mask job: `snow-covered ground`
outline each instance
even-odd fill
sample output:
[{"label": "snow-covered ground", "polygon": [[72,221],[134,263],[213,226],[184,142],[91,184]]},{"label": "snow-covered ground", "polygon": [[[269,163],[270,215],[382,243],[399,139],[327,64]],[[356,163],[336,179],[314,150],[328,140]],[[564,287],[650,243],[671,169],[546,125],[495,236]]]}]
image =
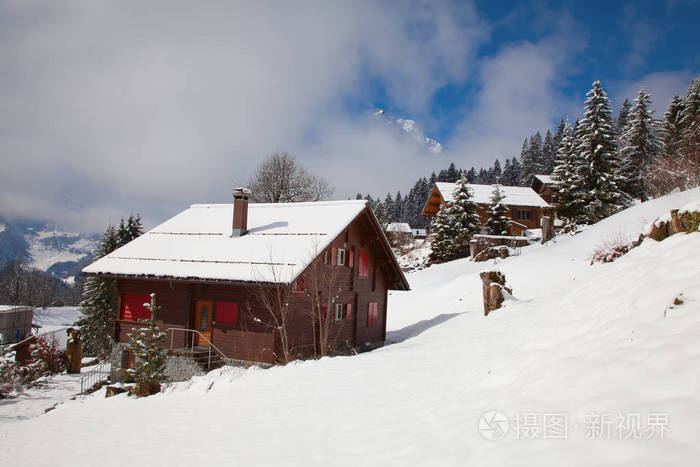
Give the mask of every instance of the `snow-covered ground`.
[{"label": "snow-covered ground", "polygon": [[[573,236],[558,237],[554,243],[524,248],[520,256],[478,264],[460,260],[410,273],[411,292],[391,294],[387,340],[395,343],[369,353],[297,363],[265,370],[221,369],[148,398],[135,399],[122,395],[105,400],[103,392],[61,404],[56,410],[36,418],[0,426],[0,459],[10,465],[129,465],[191,465],[197,463],[256,465],[627,465],[631,466],[692,465],[700,457],[700,258],[700,234],[678,234],[658,243],[650,239],[613,263],[589,265],[592,252],[601,244],[623,235],[633,238],[655,217],[700,198],[700,188],[636,206]],[[504,272],[516,298],[484,318],[478,271],[495,267]]]},{"label": "snow-covered ground", "polygon": [[54,331],[59,329],[63,329],[72,325],[77,321],[80,316],[80,312],[78,311],[78,307],[72,306],[65,306],[63,307],[55,307],[39,308],[35,309],[33,317],[33,323],[42,326],[39,331],[39,333]]}]

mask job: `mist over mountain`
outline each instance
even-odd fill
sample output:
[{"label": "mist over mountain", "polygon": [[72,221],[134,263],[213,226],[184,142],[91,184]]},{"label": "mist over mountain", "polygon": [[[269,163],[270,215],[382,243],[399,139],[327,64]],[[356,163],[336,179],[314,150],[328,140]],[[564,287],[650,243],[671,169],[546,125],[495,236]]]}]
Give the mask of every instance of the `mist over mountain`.
[{"label": "mist over mountain", "polygon": [[426,137],[424,133],[414,120],[398,118],[388,115],[383,109],[379,108],[374,111],[371,115],[377,120],[394,127],[400,132],[413,139],[430,151],[433,154],[437,155],[442,153],[442,146],[440,142],[432,138]]}]

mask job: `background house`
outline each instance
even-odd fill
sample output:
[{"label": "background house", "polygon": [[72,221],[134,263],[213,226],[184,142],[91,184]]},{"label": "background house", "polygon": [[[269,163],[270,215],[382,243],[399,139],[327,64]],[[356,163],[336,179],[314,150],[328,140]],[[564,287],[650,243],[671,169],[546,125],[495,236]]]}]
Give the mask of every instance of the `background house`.
[{"label": "background house", "polygon": [[392,246],[396,247],[410,244],[413,239],[413,234],[410,225],[406,223],[393,222],[388,224],[385,231],[387,238]]},{"label": "background house", "polygon": [[550,175],[534,175],[533,180],[530,187],[543,199],[550,204],[556,204],[556,199],[558,190],[559,182]]},{"label": "background house", "polygon": [[[522,235],[523,231],[527,229],[539,228],[542,215],[553,207],[529,187],[500,186],[505,196],[503,201],[509,208],[508,216],[512,219],[511,226],[511,235]],[[435,217],[441,205],[453,203],[453,193],[457,186],[457,183],[437,182],[434,186],[423,210],[422,215],[428,217]],[[487,212],[489,208],[495,185],[467,184],[473,194],[473,200],[478,206],[478,212],[482,226],[488,218]]]}]

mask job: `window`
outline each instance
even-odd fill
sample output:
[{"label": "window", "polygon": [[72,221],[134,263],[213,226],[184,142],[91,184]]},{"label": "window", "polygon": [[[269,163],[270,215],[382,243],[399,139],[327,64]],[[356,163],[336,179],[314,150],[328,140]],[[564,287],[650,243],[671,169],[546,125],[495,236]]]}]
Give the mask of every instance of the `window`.
[{"label": "window", "polygon": [[338,249],[337,252],[337,263],[335,263],[339,266],[344,266],[345,264],[345,253],[346,253],[345,249]]},{"label": "window", "polygon": [[359,257],[359,275],[362,277],[366,277],[368,276],[369,266],[369,253],[365,252],[360,252]]},{"label": "window", "polygon": [[235,324],[238,318],[238,303],[234,302],[216,302],[216,320],[218,323]]},{"label": "window", "polygon": [[335,321],[341,321],[343,318],[343,304],[335,304]]},{"label": "window", "polygon": [[324,258],[323,262],[324,264],[328,264],[329,262],[329,251],[327,248],[324,252]]},{"label": "window", "polygon": [[307,286],[305,278],[302,274],[292,283],[292,285],[291,289],[292,293],[302,293],[306,291],[307,291]]},{"label": "window", "polygon": [[347,304],[346,307],[346,313],[345,317],[346,321],[351,321],[353,320],[352,305],[353,304]]},{"label": "window", "polygon": [[372,302],[368,304],[368,314],[367,325],[370,326],[375,325],[377,324],[378,308],[378,303],[374,302]]},{"label": "window", "polygon": [[528,210],[524,210],[514,209],[514,219],[519,220],[532,220],[532,211]]},{"label": "window", "polygon": [[124,320],[135,321],[142,319],[150,319],[151,315],[150,310],[144,305],[151,302],[151,298],[149,294],[130,294],[124,293],[121,298],[121,303],[120,318]]}]

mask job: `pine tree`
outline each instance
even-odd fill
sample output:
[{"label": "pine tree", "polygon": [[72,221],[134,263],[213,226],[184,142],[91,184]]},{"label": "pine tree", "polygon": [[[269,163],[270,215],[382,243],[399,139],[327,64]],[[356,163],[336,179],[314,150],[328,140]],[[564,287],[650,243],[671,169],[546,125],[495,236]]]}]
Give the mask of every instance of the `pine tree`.
[{"label": "pine tree", "polygon": [[446,172],[446,182],[454,183],[455,182],[460,178],[460,175],[455,166],[454,162],[452,162]]},{"label": "pine tree", "polygon": [[[116,280],[108,278],[91,276],[86,279],[83,288],[83,296],[79,308],[81,315],[77,323],[81,330],[83,354],[103,357],[107,355],[111,348],[115,321],[117,314],[117,289]],[[105,256],[117,248],[118,241],[115,229],[111,224],[105,231],[97,255],[98,259]]]},{"label": "pine tree", "polygon": [[381,201],[376,203],[373,209],[379,223],[382,228],[386,228],[390,222],[388,213],[384,203],[383,204]]},{"label": "pine tree", "polygon": [[510,218],[507,215],[509,209],[503,202],[505,196],[499,184],[496,184],[490,200],[491,202],[488,212],[489,217],[486,222],[486,226],[490,235],[508,235],[508,226]]},{"label": "pine tree", "polygon": [[136,328],[129,335],[130,342],[127,348],[132,352],[135,358],[133,367],[127,370],[136,383],[135,393],[139,396],[146,396],[160,392],[160,384],[164,379],[164,373],[167,356],[167,352],[163,344],[165,333],[159,329],[163,322],[157,321],[157,311],[161,308],[156,303],[156,293],[151,293],[151,303],[143,304],[151,311],[150,319],[138,321],[146,327]]},{"label": "pine tree", "polygon": [[681,114],[684,107],[684,100],[676,93],[670,102],[664,117],[663,130],[663,136],[664,156],[667,158],[676,159],[678,158],[682,142],[680,119]]},{"label": "pine tree", "polygon": [[[79,307],[81,315],[77,323],[81,330],[83,354],[104,357],[108,354],[111,349],[114,325],[117,314],[117,299],[118,295],[116,280],[108,278],[92,276],[86,279],[83,286],[82,300]],[[138,214],[129,216],[128,220],[121,219],[118,231],[111,225],[106,229],[97,253],[97,259],[103,257],[142,234],[141,219]]]},{"label": "pine tree", "polygon": [[679,120],[681,135],[681,153],[684,163],[692,167],[691,176],[695,176],[695,180],[690,180],[690,185],[696,185],[696,182],[700,182],[700,76],[692,80],[683,101],[683,108],[680,113]]},{"label": "pine tree", "polygon": [[577,176],[579,170],[576,149],[576,142],[573,135],[570,123],[566,121],[564,130],[560,142],[557,153],[557,161],[553,176],[559,183],[557,197],[557,215],[562,218],[574,220],[580,216],[582,212],[584,202],[581,190],[580,181]]},{"label": "pine tree", "polygon": [[627,126],[628,124],[629,117],[632,106],[628,98],[625,99],[619,110],[618,115],[617,122],[616,126],[618,134],[622,134]]},{"label": "pine tree", "polygon": [[386,220],[387,224],[395,221],[394,216],[395,209],[394,205],[394,201],[391,195],[391,193],[387,193],[387,195],[383,203],[386,214]]},{"label": "pine tree", "polygon": [[544,170],[544,166],[543,162],[544,158],[543,143],[541,134],[538,131],[536,134],[524,143],[521,155],[522,170],[521,173],[521,186],[530,186],[530,185],[535,174],[541,174]]},{"label": "pine tree", "polygon": [[480,219],[477,211],[479,206],[473,201],[473,192],[469,187],[466,178],[461,178],[457,183],[453,196],[454,201],[449,210],[450,215],[454,218],[454,226],[457,232],[455,239],[455,254],[459,257],[464,257],[468,256],[470,251],[469,246],[472,236],[480,231]]},{"label": "pine tree", "polygon": [[651,168],[658,158],[661,151],[661,142],[656,133],[652,116],[652,111],[648,108],[651,102],[650,97],[644,90],[640,89],[635,106],[630,113],[627,120],[627,125],[623,131],[622,141],[624,145],[621,149],[621,172],[623,180],[622,189],[633,198],[638,198],[643,201],[647,200],[649,191],[646,183]]},{"label": "pine tree", "polygon": [[556,163],[556,158],[557,146],[555,145],[554,138],[549,130],[547,130],[543,145],[543,149],[542,152],[543,156],[542,165],[542,171],[539,173],[546,175],[552,174]]},{"label": "pine tree", "polygon": [[431,223],[431,231],[433,235],[433,239],[431,245],[430,262],[439,263],[452,260],[456,258],[454,242],[457,233],[454,224],[454,219],[448,211],[448,208],[443,204],[438,211],[437,215],[433,219]]},{"label": "pine tree", "polygon": [[401,195],[400,191],[398,191],[396,197],[394,201],[394,210],[393,208],[392,218],[394,222],[405,222],[404,213],[404,201]]},{"label": "pine tree", "polygon": [[577,176],[580,181],[586,205],[586,213],[590,222],[594,223],[616,212],[625,205],[626,200],[620,189],[619,164],[615,134],[613,128],[609,100],[599,81],[595,81],[592,88],[587,94],[584,117],[578,126],[576,135],[578,156],[581,162]]},{"label": "pine tree", "polygon": [[[553,141],[555,150],[556,152],[558,148],[564,133],[565,126],[565,122],[564,118],[562,118],[557,128],[557,130],[554,136]],[[556,154],[555,157],[556,159]]]},{"label": "pine tree", "polygon": [[467,178],[468,183],[475,183],[477,178],[477,173],[474,167],[471,167],[468,171],[466,175],[466,180]]}]

